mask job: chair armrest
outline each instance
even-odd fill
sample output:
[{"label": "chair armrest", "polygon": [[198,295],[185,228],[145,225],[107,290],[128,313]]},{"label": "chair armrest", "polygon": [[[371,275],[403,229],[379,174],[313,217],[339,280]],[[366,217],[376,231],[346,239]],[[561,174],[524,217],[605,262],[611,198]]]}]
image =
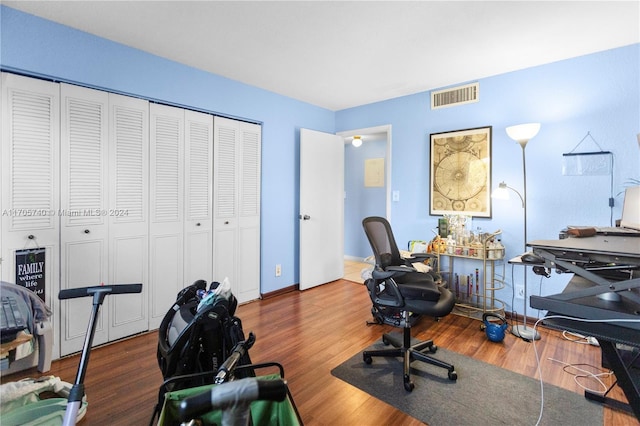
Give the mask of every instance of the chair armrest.
[{"label": "chair armrest", "polygon": [[[404,304],[404,300],[395,282],[391,277],[393,274],[378,271],[374,271],[374,273],[378,272],[378,277],[385,275],[387,278],[376,278],[367,280],[365,284],[374,303],[381,306],[394,307],[402,307]],[[378,292],[378,286],[381,281],[384,281],[385,289],[389,293]]]},{"label": "chair armrest", "polygon": [[395,266],[389,266],[385,268],[386,273],[387,272],[394,272],[396,277],[397,276],[409,272],[418,272],[413,266],[407,265],[399,265]]},{"label": "chair armrest", "polygon": [[419,260],[423,261],[427,259],[434,258],[436,258],[436,256],[430,253],[411,253],[410,257],[405,257],[405,259],[412,260]]}]

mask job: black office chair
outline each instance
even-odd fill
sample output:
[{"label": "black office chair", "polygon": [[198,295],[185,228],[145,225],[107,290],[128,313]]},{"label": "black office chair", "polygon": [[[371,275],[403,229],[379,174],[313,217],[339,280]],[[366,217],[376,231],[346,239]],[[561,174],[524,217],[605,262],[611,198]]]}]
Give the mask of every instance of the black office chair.
[{"label": "black office chair", "polygon": [[368,217],[363,220],[363,227],[374,253],[376,264],[371,277],[365,283],[373,304],[372,313],[376,322],[404,328],[401,336],[385,333],[382,338],[383,344],[392,344],[395,348],[362,352],[365,364],[372,364],[372,357],[380,356],[387,357],[403,357],[404,369],[404,389],[410,392],[415,388],[410,376],[410,364],[414,359],[447,369],[449,379],[455,381],[457,376],[454,366],[430,356],[424,352],[436,353],[437,347],[431,339],[411,346],[411,327],[422,314],[439,318],[449,314],[453,309],[455,302],[454,296],[446,287],[437,285],[429,273],[421,273],[399,261],[400,255],[390,226],[387,220],[381,217]]}]

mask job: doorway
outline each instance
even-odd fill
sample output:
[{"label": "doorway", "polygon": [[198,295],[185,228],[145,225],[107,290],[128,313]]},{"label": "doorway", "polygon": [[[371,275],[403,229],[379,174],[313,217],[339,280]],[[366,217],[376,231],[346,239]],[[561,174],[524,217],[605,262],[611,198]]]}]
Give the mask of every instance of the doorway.
[{"label": "doorway", "polygon": [[[337,135],[343,137],[345,145],[345,164],[344,223],[345,271],[349,269],[349,262],[361,262],[367,257],[371,255],[371,249],[362,228],[361,222],[364,217],[375,215],[385,217],[390,221],[391,211],[391,125],[373,127],[338,132]],[[382,163],[382,187],[377,184],[365,183],[366,167],[374,163],[378,166]],[[357,148],[351,145],[354,136],[360,136],[363,144]]]}]

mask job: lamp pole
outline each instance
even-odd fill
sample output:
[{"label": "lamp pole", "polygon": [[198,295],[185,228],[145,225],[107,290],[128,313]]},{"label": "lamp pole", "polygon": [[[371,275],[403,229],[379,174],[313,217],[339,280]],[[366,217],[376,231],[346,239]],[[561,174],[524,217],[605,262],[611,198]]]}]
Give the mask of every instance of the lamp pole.
[{"label": "lamp pole", "polygon": [[[539,129],[539,123],[537,126],[523,125],[522,126],[529,126],[532,134],[523,136],[516,136],[509,132],[515,130],[512,128],[507,128],[507,134],[518,142],[522,149],[523,179],[523,195],[521,196],[523,205],[524,215],[524,251],[527,252],[527,186],[525,149],[528,141],[536,134]],[[536,330],[527,327],[527,273],[526,266],[524,266],[524,278],[523,282],[524,290],[524,307],[523,316],[524,324],[513,326],[511,330],[511,333],[516,336],[528,340],[540,340],[540,335]],[[531,130],[531,127],[535,128],[535,131]],[[517,127],[521,126],[513,126]]]}]

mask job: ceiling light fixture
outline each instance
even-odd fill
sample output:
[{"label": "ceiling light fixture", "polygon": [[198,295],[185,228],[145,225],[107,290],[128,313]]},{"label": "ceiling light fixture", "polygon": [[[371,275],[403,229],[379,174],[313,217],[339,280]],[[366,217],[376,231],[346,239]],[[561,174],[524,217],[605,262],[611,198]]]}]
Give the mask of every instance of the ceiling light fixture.
[{"label": "ceiling light fixture", "polygon": [[353,136],[352,143],[353,146],[356,147],[360,147],[362,144],[362,140],[361,136]]}]

